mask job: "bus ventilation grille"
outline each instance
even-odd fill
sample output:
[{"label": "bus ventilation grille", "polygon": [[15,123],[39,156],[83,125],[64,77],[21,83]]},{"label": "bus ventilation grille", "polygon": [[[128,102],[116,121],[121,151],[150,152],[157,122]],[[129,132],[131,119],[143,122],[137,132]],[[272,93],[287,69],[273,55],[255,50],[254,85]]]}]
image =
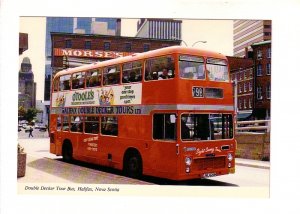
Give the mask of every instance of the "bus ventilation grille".
[{"label": "bus ventilation grille", "polygon": [[226,163],[225,158],[226,157],[213,157],[209,158],[204,158],[194,159],[194,169],[199,170],[217,169],[224,168]]}]

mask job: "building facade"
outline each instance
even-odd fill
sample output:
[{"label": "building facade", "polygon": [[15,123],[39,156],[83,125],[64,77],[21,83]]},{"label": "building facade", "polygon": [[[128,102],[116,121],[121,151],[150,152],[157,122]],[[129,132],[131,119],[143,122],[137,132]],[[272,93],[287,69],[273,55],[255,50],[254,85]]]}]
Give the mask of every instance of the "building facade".
[{"label": "building facade", "polygon": [[89,64],[94,62],[107,60],[119,57],[161,48],[175,45],[179,45],[180,41],[170,40],[163,40],[151,39],[132,37],[110,36],[104,35],[82,34],[51,33],[52,39],[53,48],[52,53],[52,65],[53,73],[68,67],[76,67],[85,64]]},{"label": "building facade", "polygon": [[34,75],[32,71],[32,66],[29,58],[25,57],[22,62],[21,64],[21,68],[19,72],[19,84],[18,107],[22,106],[26,109],[31,108],[35,108],[36,104],[36,84],[34,81]]},{"label": "building facade", "polygon": [[266,41],[252,44],[254,65],[255,75],[255,87],[254,111],[253,115],[257,118],[262,119],[269,119],[271,115],[270,104],[271,106],[271,41]]},{"label": "building facade", "polygon": [[167,19],[140,19],[137,24],[137,32],[136,37],[150,38],[155,39],[181,40],[181,26],[182,22],[181,20]]},{"label": "building facade", "polygon": [[271,40],[271,20],[234,20],[234,56],[239,57],[244,57],[248,58],[248,51],[252,51],[252,49],[251,45],[254,43]]},{"label": "building facade", "polygon": [[254,96],[254,64],[253,59],[249,58],[231,57],[227,57],[229,62],[231,79],[234,84],[235,90],[234,96],[236,109],[237,109],[238,117],[239,120],[245,120],[250,118],[253,112]]},{"label": "building facade", "polygon": [[22,53],[28,49],[28,34],[26,33],[19,33],[19,55],[23,54]]}]

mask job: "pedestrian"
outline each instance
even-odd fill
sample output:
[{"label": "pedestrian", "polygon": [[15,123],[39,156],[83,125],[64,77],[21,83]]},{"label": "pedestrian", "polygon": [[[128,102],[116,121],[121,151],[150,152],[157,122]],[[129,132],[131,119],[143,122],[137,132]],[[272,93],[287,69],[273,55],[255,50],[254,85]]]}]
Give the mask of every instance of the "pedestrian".
[{"label": "pedestrian", "polygon": [[31,135],[32,138],[33,136],[32,134],[33,130],[32,125],[31,127],[30,125],[29,134],[29,139]]}]

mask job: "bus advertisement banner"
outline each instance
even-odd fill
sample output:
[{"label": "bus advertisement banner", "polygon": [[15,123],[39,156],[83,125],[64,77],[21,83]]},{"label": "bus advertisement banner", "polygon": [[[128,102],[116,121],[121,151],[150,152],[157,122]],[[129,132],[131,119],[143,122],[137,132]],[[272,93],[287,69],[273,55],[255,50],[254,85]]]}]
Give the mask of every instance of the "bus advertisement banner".
[{"label": "bus advertisement banner", "polygon": [[98,88],[94,88],[81,90],[65,91],[53,93],[52,102],[52,107],[65,107],[88,106],[94,106],[125,105],[132,105],[141,104],[142,84],[138,83],[139,84],[131,84],[119,86],[113,86]]}]

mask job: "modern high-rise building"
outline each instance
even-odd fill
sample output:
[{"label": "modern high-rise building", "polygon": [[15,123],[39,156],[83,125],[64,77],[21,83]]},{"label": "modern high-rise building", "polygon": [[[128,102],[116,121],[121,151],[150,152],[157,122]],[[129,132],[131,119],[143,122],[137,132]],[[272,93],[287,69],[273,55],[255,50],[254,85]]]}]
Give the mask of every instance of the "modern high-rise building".
[{"label": "modern high-rise building", "polygon": [[234,20],[234,46],[233,44],[234,50],[234,56],[239,57],[244,57],[248,58],[248,51],[252,51],[251,45],[254,43],[271,40],[271,20]]},{"label": "modern high-rise building", "polygon": [[47,17],[46,24],[46,50],[45,77],[45,81],[44,100],[49,102],[50,98],[50,90],[52,74],[51,62],[52,50],[51,36],[50,34],[51,32],[70,33],[90,34],[111,35],[116,35],[116,36],[120,35],[120,19],[114,18],[98,18],[76,17]]},{"label": "modern high-rise building", "polygon": [[162,39],[177,40],[181,40],[181,26],[182,22],[181,20],[165,19],[140,19],[137,24],[137,32],[136,37],[148,38],[155,39]]}]

